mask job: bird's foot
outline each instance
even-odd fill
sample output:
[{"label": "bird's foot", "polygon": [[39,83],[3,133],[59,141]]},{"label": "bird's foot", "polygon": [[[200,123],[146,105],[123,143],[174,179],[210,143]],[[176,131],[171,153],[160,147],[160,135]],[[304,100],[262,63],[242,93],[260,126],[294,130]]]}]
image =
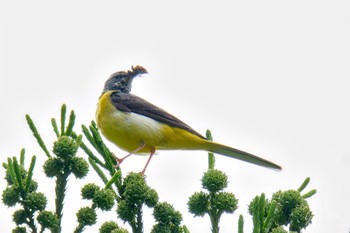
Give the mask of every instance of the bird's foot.
[{"label": "bird's foot", "polygon": [[119,158],[112,152],[111,154],[113,158],[114,158],[117,163],[117,164],[113,167],[118,168],[123,161],[128,157],[132,155],[132,153],[130,153],[127,155],[121,158]]}]

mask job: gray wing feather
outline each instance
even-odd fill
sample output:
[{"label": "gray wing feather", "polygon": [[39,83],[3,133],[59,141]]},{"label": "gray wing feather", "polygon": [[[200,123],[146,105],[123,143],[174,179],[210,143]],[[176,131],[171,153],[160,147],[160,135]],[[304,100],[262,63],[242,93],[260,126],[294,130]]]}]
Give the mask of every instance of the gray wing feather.
[{"label": "gray wing feather", "polygon": [[194,130],[189,126],[174,116],[168,113],[162,109],[137,96],[127,93],[113,92],[110,97],[113,104],[118,110],[126,112],[131,112],[139,114],[153,119],[162,123],[168,124],[168,125],[186,130],[200,137],[201,138],[206,139],[206,138]]}]

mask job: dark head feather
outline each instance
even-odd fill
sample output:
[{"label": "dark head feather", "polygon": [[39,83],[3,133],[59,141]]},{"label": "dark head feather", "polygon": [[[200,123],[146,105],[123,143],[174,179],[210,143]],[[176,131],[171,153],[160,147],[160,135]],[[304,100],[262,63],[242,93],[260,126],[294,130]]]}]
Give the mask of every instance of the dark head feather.
[{"label": "dark head feather", "polygon": [[104,90],[103,88],[103,93],[112,90],[117,90],[123,93],[129,93],[131,90],[133,78],[134,78],[140,75],[147,73],[147,71],[144,67],[140,66],[136,65],[138,66],[133,66],[132,65],[131,70],[125,71],[119,71],[114,73],[109,77],[105,83]]}]

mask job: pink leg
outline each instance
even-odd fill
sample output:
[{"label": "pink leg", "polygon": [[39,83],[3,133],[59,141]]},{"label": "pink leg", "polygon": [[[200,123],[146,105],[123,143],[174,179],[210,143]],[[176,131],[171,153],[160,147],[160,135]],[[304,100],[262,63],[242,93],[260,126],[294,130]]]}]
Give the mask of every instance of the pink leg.
[{"label": "pink leg", "polygon": [[118,158],[113,154],[116,159],[118,163],[116,166],[120,166],[118,165],[120,164],[127,158],[133,154],[134,154],[141,150],[145,147],[145,145],[147,144],[143,143],[138,148],[131,152],[129,154],[122,158]]},{"label": "pink leg", "polygon": [[143,170],[142,169],[141,175],[144,176],[146,170],[148,165],[150,162],[152,158],[155,153],[155,149],[153,149],[150,151],[150,155]]}]

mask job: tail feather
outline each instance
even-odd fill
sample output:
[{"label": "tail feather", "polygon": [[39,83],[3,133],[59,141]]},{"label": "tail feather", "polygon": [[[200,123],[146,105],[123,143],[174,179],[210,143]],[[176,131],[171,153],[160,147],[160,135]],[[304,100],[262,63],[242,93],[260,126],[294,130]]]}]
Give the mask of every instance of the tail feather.
[{"label": "tail feather", "polygon": [[257,165],[269,168],[280,170],[282,170],[282,167],[274,163],[254,155],[240,150],[223,145],[214,142],[208,141],[207,140],[206,146],[206,150],[215,153],[219,154],[233,158],[247,162]]}]

